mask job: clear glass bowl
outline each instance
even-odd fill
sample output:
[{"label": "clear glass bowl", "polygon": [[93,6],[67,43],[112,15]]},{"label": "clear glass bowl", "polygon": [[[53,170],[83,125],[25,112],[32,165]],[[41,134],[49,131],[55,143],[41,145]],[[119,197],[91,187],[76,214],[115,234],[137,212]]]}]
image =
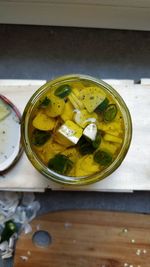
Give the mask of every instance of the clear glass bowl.
[{"label": "clear glass bowl", "polygon": [[[116,170],[120,165],[124,159],[126,155],[130,145],[132,134],[132,126],[131,117],[128,109],[124,101],[121,96],[117,92],[117,91],[108,84],[101,80],[90,76],[77,74],[73,74],[71,75],[67,75],[59,77],[48,82],[38,89],[33,95],[28,102],[25,108],[23,113],[21,126],[22,138],[24,149],[27,156],[30,161],[35,168],[41,173],[49,179],[54,181],[60,183],[68,185],[84,185],[97,182],[103,179],[108,176]],[[94,84],[92,85],[98,85],[102,86],[104,90],[105,90],[114,98],[122,113],[125,127],[125,134],[123,142],[121,149],[119,153],[113,162],[106,168],[98,173],[93,174],[88,176],[76,177],[72,176],[67,176],[59,174],[50,169],[40,160],[36,154],[32,149],[29,137],[29,128],[31,115],[41,97],[50,90],[50,87],[59,86],[63,83],[71,82],[72,81],[76,81],[89,82]]]}]

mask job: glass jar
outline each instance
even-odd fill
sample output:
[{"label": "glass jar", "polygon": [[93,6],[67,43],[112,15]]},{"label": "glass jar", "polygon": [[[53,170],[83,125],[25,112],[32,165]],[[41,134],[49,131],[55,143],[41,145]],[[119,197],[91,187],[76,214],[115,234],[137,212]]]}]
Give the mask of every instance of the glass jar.
[{"label": "glass jar", "polygon": [[[22,139],[25,152],[28,158],[32,164],[38,171],[49,179],[56,182],[68,185],[70,184],[75,185],[84,185],[97,182],[103,179],[108,176],[116,170],[120,165],[124,159],[126,155],[130,145],[132,134],[132,126],[131,117],[128,109],[124,101],[121,96],[117,92],[117,91],[108,84],[101,80],[90,76],[77,74],[73,74],[71,75],[67,75],[59,77],[48,82],[38,89],[32,96],[28,102],[25,108],[23,113],[21,127],[22,135]],[[107,167],[101,171],[97,173],[87,176],[78,177],[61,175],[61,174],[55,172],[47,167],[39,158],[32,148],[29,136],[30,119],[31,119],[34,110],[37,106],[37,103],[39,103],[39,99],[44,95],[52,88],[56,86],[60,86],[63,83],[76,82],[80,81],[85,84],[92,83],[93,86],[99,86],[103,87],[103,90],[110,94],[117,104],[122,114],[124,123],[125,130],[123,143],[119,153],[113,162]]]}]

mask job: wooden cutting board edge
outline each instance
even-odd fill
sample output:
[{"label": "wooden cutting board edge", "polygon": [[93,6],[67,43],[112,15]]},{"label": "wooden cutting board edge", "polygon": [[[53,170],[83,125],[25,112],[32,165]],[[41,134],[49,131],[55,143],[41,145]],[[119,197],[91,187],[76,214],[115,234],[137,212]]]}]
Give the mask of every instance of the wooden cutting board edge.
[{"label": "wooden cutting board edge", "polygon": [[[32,241],[32,237],[35,231],[37,231],[37,227],[40,227],[40,230],[46,230],[50,229],[50,233],[58,229],[58,236],[60,233],[60,227],[62,229],[69,226],[71,232],[72,231],[77,228],[81,229],[81,239],[83,243],[82,232],[84,228],[88,231],[95,231],[102,228],[110,230],[111,228],[112,237],[109,238],[115,238],[116,233],[116,229],[119,231],[124,230],[129,231],[129,236],[130,240],[128,246],[130,247],[136,244],[132,244],[132,240],[131,237],[133,236],[135,240],[144,240],[141,244],[137,242],[137,247],[138,246],[146,247],[150,253],[150,238],[146,236],[150,231],[150,214],[132,213],[121,211],[121,212],[90,210],[63,210],[61,211],[54,211],[47,214],[41,215],[32,221],[31,224],[33,230],[31,234],[26,235],[22,233],[20,236],[16,246],[16,251],[14,261],[14,267],[24,267],[22,266],[30,267],[30,263],[20,260],[21,255],[27,255],[27,250],[31,251],[33,256],[36,251],[36,257],[42,257],[42,255],[46,255],[50,258],[49,254],[45,254],[46,252],[41,252],[37,249],[35,247],[33,252],[33,247],[30,247]],[[146,261],[150,262],[149,255],[147,260],[134,255],[131,266],[136,266],[147,267],[150,265]],[[114,265],[106,265],[110,264],[108,259],[103,262],[106,263],[104,266],[122,267],[124,265]],[[36,265],[40,267],[45,266],[55,267],[60,265],[56,263],[53,265]],[[116,252],[113,253],[113,246],[112,248],[112,256],[116,257]],[[64,265],[67,267],[73,266],[73,261],[70,265]],[[133,261],[136,260],[140,260],[138,264]],[[55,261],[58,255],[56,250]],[[98,257],[94,259],[96,263]],[[24,244],[29,246],[25,247],[24,248]],[[61,235],[61,239],[63,235],[63,231]],[[66,241],[62,241],[65,245]],[[87,265],[83,263],[83,267]],[[124,247],[126,252],[127,247]],[[97,266],[102,266],[104,265],[94,265]],[[84,253],[84,247],[83,249],[83,255]],[[69,254],[68,257],[72,257]],[[118,258],[117,260],[114,262],[118,262]],[[142,260],[142,265],[141,262],[141,258]],[[55,230],[52,228],[56,228]],[[125,244],[122,245],[125,246]]]}]

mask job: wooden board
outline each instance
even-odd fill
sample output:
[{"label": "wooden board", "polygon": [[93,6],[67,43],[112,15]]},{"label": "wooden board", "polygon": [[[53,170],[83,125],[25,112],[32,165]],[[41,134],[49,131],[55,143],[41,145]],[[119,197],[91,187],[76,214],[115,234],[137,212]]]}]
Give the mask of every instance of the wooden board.
[{"label": "wooden board", "polygon": [[[149,136],[150,130],[150,79],[142,79],[140,84],[134,84],[134,80],[104,80],[113,86],[123,98],[129,108],[132,117],[133,127],[133,136],[130,148],[125,159],[121,165],[113,174],[101,181],[91,185],[77,187],[73,186],[64,186],[49,180],[36,171],[24,154],[16,165],[4,176],[0,175],[0,190],[29,191],[43,191],[47,188],[55,190],[72,190],[95,191],[124,192],[131,192],[135,190],[150,190],[150,149],[146,149],[150,147],[150,140]],[[29,98],[45,81],[23,80],[0,80],[0,93],[3,94],[11,100],[19,109],[22,112]]]},{"label": "wooden board", "polygon": [[[84,267],[150,267],[150,215],[135,214],[111,212],[91,211],[66,211],[64,212],[53,212],[35,219],[32,223],[32,228],[33,230],[31,234],[22,234],[17,242],[14,263],[14,267]],[[52,243],[46,248],[41,248],[33,244],[32,237],[37,228],[48,231],[52,238]],[[28,257],[23,261],[22,256]]]},{"label": "wooden board", "polygon": [[[54,26],[86,27],[118,29],[143,30],[150,30],[150,4],[149,0],[125,0],[127,1],[119,0],[66,0],[29,0],[0,0],[0,23],[11,24],[47,25]],[[53,35],[53,30],[49,33]]]}]

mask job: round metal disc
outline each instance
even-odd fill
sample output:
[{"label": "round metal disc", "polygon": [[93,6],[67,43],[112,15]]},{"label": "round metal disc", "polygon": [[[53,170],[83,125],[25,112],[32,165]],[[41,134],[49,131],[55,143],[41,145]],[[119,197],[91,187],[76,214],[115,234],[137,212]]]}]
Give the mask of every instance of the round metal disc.
[{"label": "round metal disc", "polygon": [[1,173],[7,170],[13,165],[14,165],[19,158],[23,150],[21,144],[21,132],[20,127],[21,119],[21,115],[17,108],[16,107],[12,102],[2,95],[0,93],[0,173]]}]

